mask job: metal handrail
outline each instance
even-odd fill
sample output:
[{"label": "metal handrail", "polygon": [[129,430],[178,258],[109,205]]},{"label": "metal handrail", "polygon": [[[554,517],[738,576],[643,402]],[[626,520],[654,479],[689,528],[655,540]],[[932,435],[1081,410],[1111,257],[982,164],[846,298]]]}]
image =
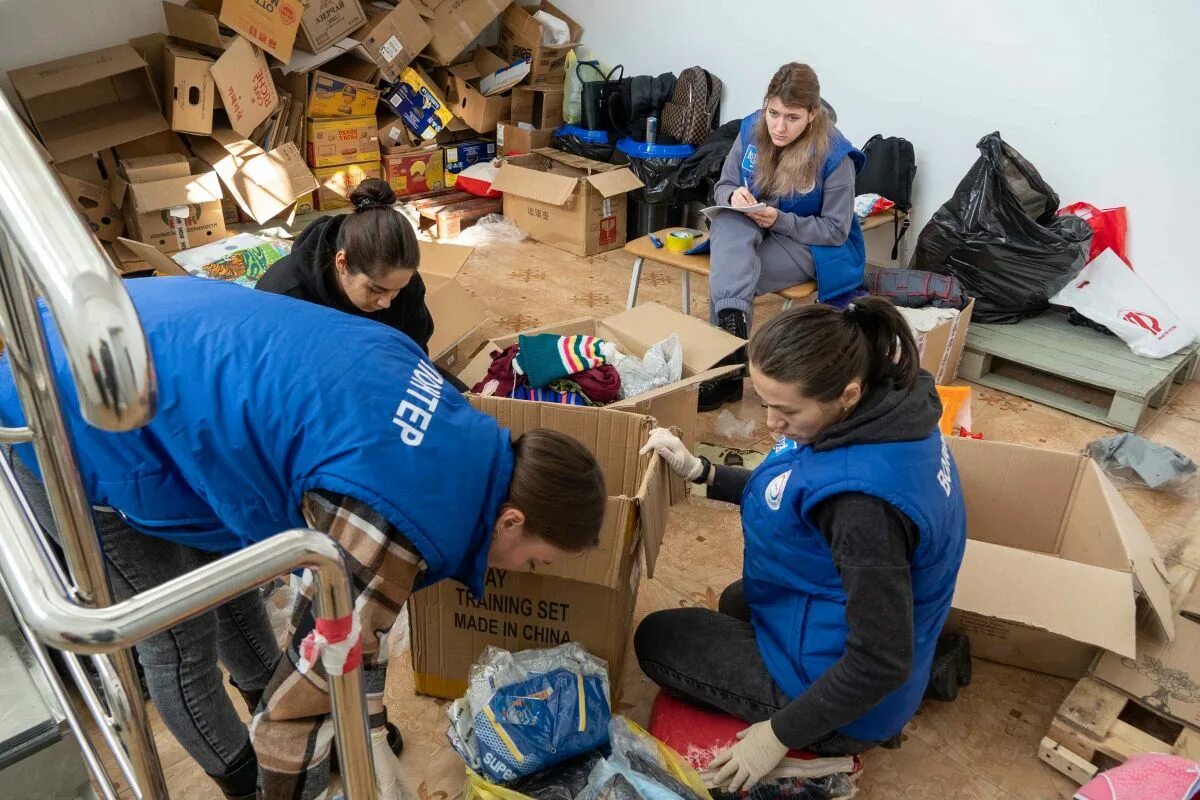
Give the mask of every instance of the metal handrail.
[{"label": "metal handrail", "polygon": [[[115,729],[125,753],[117,753],[119,767],[131,774],[137,797],[166,800],[168,792],[128,647],[242,594],[272,578],[304,566],[314,570],[317,615],[333,620],[354,612],[351,586],[341,551],[328,537],[313,531],[291,530],[114,605],[91,513],[61,409],[58,389],[37,302],[40,293],[55,322],[84,420],[106,431],[127,431],[145,424],[154,416],[156,394],[153,362],[133,304],[97,242],[90,236],[6,99],[0,94],[0,269],[0,329],[28,426],[0,430],[0,442],[32,442],[39,463],[73,585],[69,586],[49,555],[46,542],[5,461],[0,472],[0,578],[24,633],[44,657],[41,643],[73,653],[95,653],[101,668],[110,719],[96,720]],[[373,800],[376,796],[360,669],[328,680],[344,788],[348,800]],[[91,741],[82,741],[86,764],[107,797],[114,792],[110,778],[98,765]],[[70,710],[67,721],[78,737],[82,728]],[[98,703],[85,692],[85,703],[94,716]]]}]

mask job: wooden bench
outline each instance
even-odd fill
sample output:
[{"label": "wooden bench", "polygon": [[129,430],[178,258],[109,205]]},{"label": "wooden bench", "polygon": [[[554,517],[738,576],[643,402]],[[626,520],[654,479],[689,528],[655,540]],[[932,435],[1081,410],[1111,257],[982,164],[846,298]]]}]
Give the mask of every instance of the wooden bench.
[{"label": "wooden bench", "polygon": [[[692,274],[708,277],[711,271],[709,254],[688,255],[663,248],[656,248],[648,235],[626,243],[624,251],[635,257],[632,270],[626,308],[633,308],[636,302],[643,265],[646,260],[679,270],[682,274],[682,287],[681,306],[684,314],[690,314],[690,279]],[[817,289],[815,281],[808,281],[773,293],[785,298],[784,309],[789,308],[797,301],[806,300],[814,296]],[[664,241],[670,232],[690,229],[673,227],[655,232],[655,236]],[[708,234],[702,234],[695,239],[697,244],[705,240]]]},{"label": "wooden bench", "polygon": [[[973,324],[969,330],[958,377],[1025,398],[1121,429],[1134,432],[1148,423],[1146,409],[1158,409],[1168,402],[1176,385],[1186,383],[1196,371],[1198,346],[1194,344],[1167,358],[1153,359],[1135,355],[1121,339],[1069,323],[1063,312],[1051,311],[1013,325]],[[1069,391],[1069,387],[1053,388],[1053,378],[1098,389],[1107,395],[1107,406],[1087,402]],[[1034,371],[1035,375],[1025,378],[996,371],[1006,362]]]}]

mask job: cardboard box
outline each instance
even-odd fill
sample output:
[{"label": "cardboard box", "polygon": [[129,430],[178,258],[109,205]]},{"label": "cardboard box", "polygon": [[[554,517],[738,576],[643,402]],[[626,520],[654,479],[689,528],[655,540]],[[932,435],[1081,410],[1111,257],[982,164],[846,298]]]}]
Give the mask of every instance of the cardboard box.
[{"label": "cardboard box", "polygon": [[[565,77],[565,62],[568,52],[578,44],[583,34],[583,28],[565,13],[546,0],[542,0],[537,6],[523,6],[514,4],[505,11],[502,21],[498,50],[508,60],[531,59],[530,83],[561,84]],[[542,45],[542,24],[532,15],[540,10],[566,22],[570,31],[569,43],[561,45]]]},{"label": "cardboard box", "polygon": [[419,270],[426,287],[426,304],[434,324],[434,332],[428,345],[430,356],[435,362],[447,362],[467,337],[479,327],[487,317],[483,304],[455,280],[475,248],[456,245],[419,241],[421,257]]},{"label": "cardboard box", "polygon": [[[610,404],[606,408],[630,411],[655,417],[662,426],[679,428],[682,440],[690,446],[694,445],[697,414],[697,394],[700,383],[722,376],[738,368],[734,366],[715,367],[717,363],[743,346],[746,342],[700,320],[654,303],[643,303],[631,309],[602,319],[580,318],[520,332],[526,334],[550,333],[562,336],[583,334],[596,336],[615,342],[622,352],[641,358],[650,347],[674,334],[679,337],[683,353],[683,376],[681,380],[652,391]],[[520,333],[490,341],[459,374],[459,378],[470,388],[483,379],[491,362],[491,353],[517,343]]]},{"label": "cardboard box", "polygon": [[938,385],[948,385],[956,379],[975,302],[973,298],[955,319],[945,321],[923,335],[915,336],[921,356],[920,361],[921,368],[931,373]]},{"label": "cardboard box", "polygon": [[[243,139],[229,128],[216,128],[211,138],[192,140],[192,146],[197,156],[216,171],[227,190],[226,199],[232,204],[236,221],[238,207],[251,219],[261,224],[279,215],[295,205],[297,200],[311,195],[319,186],[296,146],[290,142],[267,153],[251,141]],[[226,212],[225,221],[229,222],[229,205],[222,203]]]},{"label": "cardboard box", "polygon": [[[497,73],[505,73],[508,64],[486,49],[480,47],[469,61],[449,67],[443,77],[443,86],[453,113],[478,133],[488,133],[494,131],[498,122],[509,117],[511,97],[499,94],[514,85],[516,81],[496,80]],[[486,92],[483,87],[483,83],[490,80],[491,84]]]},{"label": "cardboard box", "polygon": [[368,178],[383,178],[380,160],[376,157],[373,161],[316,168],[313,174],[319,185],[314,194],[314,210],[324,211],[350,206],[349,196],[362,181]]},{"label": "cardboard box", "polygon": [[224,52],[233,42],[236,37],[222,33],[217,14],[197,8],[163,0],[163,8],[167,35],[175,39],[189,44],[206,52],[219,54]]},{"label": "cardboard box", "polygon": [[301,17],[300,31],[295,43],[299,49],[315,54],[344,39],[368,21],[358,0],[308,0],[307,7]]},{"label": "cardboard box", "polygon": [[105,242],[113,242],[125,231],[125,223],[121,210],[113,201],[108,187],[100,183],[94,183],[78,179],[60,171],[57,176],[73,205],[79,213],[84,222],[98,239]]},{"label": "cardboard box", "polygon": [[187,271],[173,261],[170,257],[151,245],[119,236],[111,245],[112,251],[110,255],[118,272],[124,275],[152,270],[157,274],[163,276],[187,276]]},{"label": "cardboard box", "polygon": [[67,161],[167,129],[168,123],[160,109],[148,65],[132,46],[124,44],[117,46],[11,71],[8,76],[41,140],[56,162]]},{"label": "cardboard box", "polygon": [[502,156],[525,154],[540,149],[549,147],[555,130],[554,128],[535,129],[525,127],[525,123],[518,124],[510,121],[498,123],[496,131],[496,144],[498,153]]},{"label": "cardboard box", "polygon": [[412,132],[400,117],[395,116],[385,110],[381,112],[377,119],[381,149],[386,153],[418,146],[424,143],[435,143],[445,146],[464,141],[468,141],[478,135],[460,119],[452,116],[449,123],[431,140],[424,140]]},{"label": "cardboard box", "polygon": [[652,577],[665,529],[673,479],[659,457],[641,457],[638,453],[655,422],[651,418],[607,409],[569,407],[492,398],[470,397],[473,406],[493,416],[515,436],[537,427],[549,427],[575,437],[593,452],[600,463],[610,495],[599,547],[585,554],[535,571],[487,570],[485,597],[472,600],[463,585],[445,580],[415,594],[409,602],[415,689],[422,693],[455,699],[464,692],[469,668],[487,644],[518,651],[576,640],[607,663],[614,696],[618,692],[640,579],[640,558],[644,553],[647,575]]},{"label": "cardboard box", "polygon": [[399,198],[444,188],[444,161],[442,148],[434,142],[423,147],[404,150],[396,150],[383,156],[382,160],[385,177]]},{"label": "cardboard box", "polygon": [[438,3],[425,2],[421,10],[431,31],[431,41],[423,53],[438,65],[447,66],[455,62],[468,48],[503,12],[513,0],[446,0]]},{"label": "cardboard box", "polygon": [[457,175],[470,166],[483,161],[494,159],[496,155],[495,143],[481,140],[467,140],[445,148],[444,153],[445,183],[447,188],[453,187],[457,180]]},{"label": "cardboard box", "polygon": [[311,118],[328,118],[374,116],[381,94],[374,84],[361,82],[319,71],[311,75],[311,88],[308,96],[307,115]]},{"label": "cardboard box", "polygon": [[554,129],[564,124],[563,111],[564,91],[562,86],[541,87],[518,86],[513,89],[510,119],[516,124],[525,123],[536,129]]},{"label": "cardboard box", "polygon": [[1100,648],[1134,659],[1139,624],[1157,627],[1169,638],[1174,627],[1164,564],[1141,522],[1097,464],[1083,455],[988,441],[947,438],[960,474],[967,509],[969,539],[947,628],[969,634],[974,656],[1073,679],[1084,676]]},{"label": "cardboard box", "polygon": [[644,185],[627,167],[594,161],[547,147],[528,154],[507,159],[499,171],[493,188],[504,193],[504,216],[535,239],[581,256],[587,256],[623,247],[626,241],[626,193]]},{"label": "cardboard box", "polygon": [[211,66],[211,74],[218,90],[231,126],[241,137],[250,137],[256,128],[274,112],[280,101],[263,52],[240,36],[221,57]]},{"label": "cardboard box", "polygon": [[132,46],[147,64],[150,71],[152,83],[155,89],[159,108],[165,116],[168,114],[167,95],[162,92],[165,84],[165,49],[170,40],[166,34],[160,33],[152,33],[128,39],[128,43]]},{"label": "cardboard box", "polygon": [[382,99],[394,114],[402,119],[407,127],[421,140],[434,139],[442,129],[446,127],[454,116],[431,78],[417,67],[407,67],[402,71],[400,79],[389,88]]},{"label": "cardboard box", "polygon": [[315,167],[326,167],[373,160],[378,161],[380,153],[375,116],[364,116],[334,119],[308,120],[307,149],[308,165]]},{"label": "cardboard box", "polygon": [[304,0],[221,0],[219,21],[236,31],[286,64],[291,58],[301,19],[305,9]]},{"label": "cardboard box", "polygon": [[212,130],[216,87],[209,70],[214,63],[213,59],[197,51],[172,43],[167,43],[164,49],[164,101],[171,130],[181,132],[208,135]]},{"label": "cardboard box", "polygon": [[384,81],[391,83],[399,79],[402,71],[432,40],[432,31],[421,16],[412,0],[400,0],[394,8],[383,4],[373,4],[363,7],[368,21],[351,36],[360,43],[360,53],[377,66]]},{"label": "cardboard box", "polygon": [[1157,715],[1162,716],[1193,729],[1200,729],[1200,624],[1183,616],[1176,616],[1175,621],[1175,637],[1173,641],[1150,629],[1139,632],[1136,659],[1123,657],[1111,652],[1101,653],[1091,671],[1092,677],[1127,695],[1130,699],[1148,708]]},{"label": "cardboard box", "polygon": [[226,234],[221,203],[223,193],[216,172],[205,171],[201,161],[190,161],[180,155],[166,155],[125,160],[120,163],[121,174],[113,181],[114,196],[121,197],[129,237],[151,245],[165,253],[171,253],[223,238]]}]

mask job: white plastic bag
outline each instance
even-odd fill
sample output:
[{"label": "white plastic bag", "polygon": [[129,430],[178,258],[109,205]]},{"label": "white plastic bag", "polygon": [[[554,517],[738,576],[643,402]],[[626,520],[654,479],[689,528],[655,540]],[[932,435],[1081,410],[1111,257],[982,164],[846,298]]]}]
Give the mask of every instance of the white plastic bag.
[{"label": "white plastic bag", "polygon": [[1086,317],[1105,326],[1127,343],[1135,354],[1153,358],[1164,358],[1187,346],[1195,340],[1196,332],[1186,324],[1110,249],[1106,249],[1086,266],[1075,279],[1050,299],[1051,303],[1071,307]]},{"label": "white plastic bag", "polygon": [[621,399],[628,399],[676,381],[680,380],[682,376],[683,359],[682,346],[676,333],[655,344],[648,349],[642,359],[622,354],[615,355],[608,360],[616,368],[621,380]]}]

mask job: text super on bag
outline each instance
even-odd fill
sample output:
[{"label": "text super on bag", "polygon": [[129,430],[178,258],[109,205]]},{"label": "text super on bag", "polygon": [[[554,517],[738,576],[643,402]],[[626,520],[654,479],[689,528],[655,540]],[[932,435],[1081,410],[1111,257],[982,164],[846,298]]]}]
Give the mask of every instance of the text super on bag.
[{"label": "text super on bag", "polygon": [[1001,140],[999,133],[989,134],[978,142],[980,157],[961,181],[950,200],[937,210],[920,234],[910,267],[954,276],[976,301],[973,320],[988,323],[1014,323],[1047,310],[1049,298],[1079,273],[1087,259],[1092,232],[1086,221],[1072,215],[1056,216],[1059,198],[1029,161]]},{"label": "text super on bag", "polygon": [[1169,356],[1192,343],[1197,333],[1188,326],[1112,251],[1106,249],[1083,269],[1077,277],[1051,298],[1051,302],[1073,308],[1089,319],[1103,325],[1126,342],[1135,354],[1153,358]]}]

